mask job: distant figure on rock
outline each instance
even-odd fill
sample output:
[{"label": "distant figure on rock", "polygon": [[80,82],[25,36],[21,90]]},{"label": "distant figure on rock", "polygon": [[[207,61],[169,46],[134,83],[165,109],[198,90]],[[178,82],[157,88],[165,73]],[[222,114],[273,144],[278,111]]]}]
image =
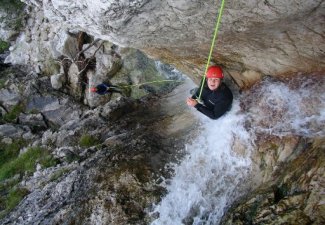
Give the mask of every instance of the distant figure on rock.
[{"label": "distant figure on rock", "polygon": [[100,95],[104,95],[110,93],[118,93],[126,97],[128,97],[130,96],[130,92],[131,90],[127,87],[113,85],[106,83],[101,83],[95,87],[91,87],[90,90],[91,92],[96,93]]},{"label": "distant figure on rock", "polygon": [[221,81],[224,77],[221,67],[217,66],[210,66],[207,71],[205,84],[203,86],[201,96],[202,103],[199,102],[200,88],[196,88],[192,97],[187,98],[187,105],[194,107],[199,111],[205,115],[212,119],[217,119],[226,113],[231,108],[233,97],[231,90]]}]

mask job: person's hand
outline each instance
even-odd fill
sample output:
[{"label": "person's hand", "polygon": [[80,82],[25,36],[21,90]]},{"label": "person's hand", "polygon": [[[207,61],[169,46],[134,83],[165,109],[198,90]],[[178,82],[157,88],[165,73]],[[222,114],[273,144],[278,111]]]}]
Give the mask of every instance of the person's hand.
[{"label": "person's hand", "polygon": [[194,107],[198,104],[197,100],[196,100],[192,98],[188,97],[187,100],[187,105],[190,106]]}]

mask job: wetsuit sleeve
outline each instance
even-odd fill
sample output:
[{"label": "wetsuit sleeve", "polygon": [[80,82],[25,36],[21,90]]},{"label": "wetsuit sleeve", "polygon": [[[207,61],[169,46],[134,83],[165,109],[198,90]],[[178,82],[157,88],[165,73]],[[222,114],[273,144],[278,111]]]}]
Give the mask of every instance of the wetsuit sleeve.
[{"label": "wetsuit sleeve", "polygon": [[213,110],[210,109],[203,105],[199,103],[195,106],[196,109],[205,115],[212,119],[217,119],[223,115],[228,111],[231,105],[231,102],[227,101],[223,101],[214,107]]},{"label": "wetsuit sleeve", "polygon": [[107,85],[106,85],[102,83],[102,84],[97,85],[96,89],[97,87],[97,89],[96,93],[102,95],[107,94],[108,90],[106,89],[108,88]]},{"label": "wetsuit sleeve", "polygon": [[214,112],[203,105],[199,103],[196,105],[195,104],[195,108],[202,113],[212,119],[215,119],[213,118],[214,116]]}]

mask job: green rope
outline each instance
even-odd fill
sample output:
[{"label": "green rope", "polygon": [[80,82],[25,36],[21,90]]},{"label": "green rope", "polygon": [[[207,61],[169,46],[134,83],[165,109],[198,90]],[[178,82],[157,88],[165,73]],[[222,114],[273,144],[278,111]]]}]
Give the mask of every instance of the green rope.
[{"label": "green rope", "polygon": [[119,87],[129,87],[140,86],[146,84],[158,83],[163,82],[182,82],[184,81],[176,80],[158,80],[154,81],[151,81],[137,84],[131,85],[125,85],[123,86],[119,85]]},{"label": "green rope", "polygon": [[213,50],[214,46],[218,31],[222,15],[224,7],[224,4],[225,0],[222,0],[220,9],[219,10],[218,17],[217,17],[215,29],[213,39],[211,45],[209,54],[208,59],[206,66],[205,71],[202,82],[198,99],[200,101],[203,88],[203,86],[205,82],[206,77],[205,74],[206,74],[210,63]]}]

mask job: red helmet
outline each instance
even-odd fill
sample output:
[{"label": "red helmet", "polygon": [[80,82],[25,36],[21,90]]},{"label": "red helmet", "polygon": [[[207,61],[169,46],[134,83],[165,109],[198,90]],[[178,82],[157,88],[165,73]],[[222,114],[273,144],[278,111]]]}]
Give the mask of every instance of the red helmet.
[{"label": "red helmet", "polygon": [[95,87],[91,87],[90,90],[90,92],[96,92],[97,90],[97,88]]},{"label": "red helmet", "polygon": [[223,79],[224,77],[221,67],[217,66],[210,66],[207,71],[206,76],[208,78],[216,78]]}]

